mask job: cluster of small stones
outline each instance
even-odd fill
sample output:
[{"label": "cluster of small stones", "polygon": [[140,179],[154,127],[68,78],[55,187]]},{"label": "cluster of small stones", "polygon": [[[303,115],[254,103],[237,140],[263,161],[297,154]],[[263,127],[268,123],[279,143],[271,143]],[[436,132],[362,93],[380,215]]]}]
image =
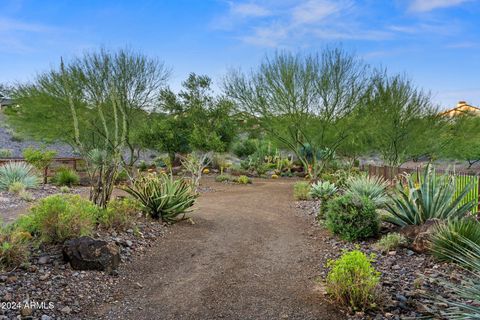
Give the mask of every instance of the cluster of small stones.
[{"label": "cluster of small stones", "polygon": [[[43,320],[56,319],[80,319],[86,307],[91,308],[98,304],[113,302],[115,298],[114,285],[119,282],[118,272],[108,273],[97,271],[74,271],[69,264],[63,261],[60,247],[49,247],[35,250],[32,255],[28,265],[9,272],[0,273],[0,320],[20,319],[39,319]],[[121,257],[122,261],[120,268],[133,258],[146,252],[160,237],[164,236],[167,229],[157,221],[141,220],[134,227],[123,232],[109,231],[100,231],[93,237],[114,242],[121,248]]]},{"label": "cluster of small stones", "polygon": [[[441,318],[447,311],[448,305],[435,297],[440,296],[447,301],[454,301],[472,303],[472,301],[464,301],[444,285],[448,282],[460,283],[469,278],[466,272],[454,264],[450,263],[443,263],[436,260],[429,254],[415,252],[407,248],[398,248],[384,254],[375,248],[376,239],[355,243],[350,243],[339,239],[323,229],[321,233],[314,229],[323,228],[316,221],[312,221],[312,229],[309,236],[318,238],[318,240],[328,244],[327,248],[317,254],[320,266],[324,266],[329,259],[337,259],[341,254],[343,250],[352,250],[358,248],[368,255],[373,253],[376,257],[373,264],[376,270],[381,273],[381,285],[378,307],[374,310],[352,314],[345,310],[347,316],[352,319],[396,319],[424,317],[429,318]],[[312,215],[317,213],[320,205],[318,201],[300,201],[295,204],[296,209],[306,214]],[[320,267],[318,277],[325,280],[328,270]],[[382,226],[383,230],[388,226]]]}]

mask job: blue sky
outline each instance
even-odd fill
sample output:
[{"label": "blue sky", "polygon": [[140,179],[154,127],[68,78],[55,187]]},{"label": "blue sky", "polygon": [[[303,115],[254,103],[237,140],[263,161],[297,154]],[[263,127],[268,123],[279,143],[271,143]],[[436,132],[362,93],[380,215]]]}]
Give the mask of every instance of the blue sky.
[{"label": "blue sky", "polygon": [[116,48],[128,46],[164,61],[173,71],[170,85],[176,90],[189,72],[209,74],[217,84],[228,69],[241,67],[244,71],[256,66],[265,55],[279,50],[308,53],[317,51],[326,46],[339,45],[358,54],[371,64],[388,68],[392,72],[407,73],[419,86],[431,91],[436,102],[443,108],[452,106],[460,99],[480,106],[480,0],[296,0],[256,0],[237,1],[215,0],[0,0],[0,82],[26,81],[35,74],[58,64],[61,55],[67,58],[98,47]]}]

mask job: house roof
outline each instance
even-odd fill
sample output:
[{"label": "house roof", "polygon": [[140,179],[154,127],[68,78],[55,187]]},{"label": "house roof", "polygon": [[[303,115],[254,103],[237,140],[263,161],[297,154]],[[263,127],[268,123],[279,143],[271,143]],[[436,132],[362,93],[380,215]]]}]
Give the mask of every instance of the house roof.
[{"label": "house roof", "polygon": [[445,111],[441,113],[441,115],[451,117],[459,116],[460,115],[469,114],[480,115],[480,108],[468,104],[464,101],[459,101],[456,107]]}]

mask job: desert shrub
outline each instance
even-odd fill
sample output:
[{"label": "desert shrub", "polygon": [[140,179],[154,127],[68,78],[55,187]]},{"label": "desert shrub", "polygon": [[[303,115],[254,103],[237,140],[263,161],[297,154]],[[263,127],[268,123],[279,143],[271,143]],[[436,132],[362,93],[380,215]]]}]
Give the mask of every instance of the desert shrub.
[{"label": "desert shrub", "polygon": [[68,239],[91,234],[96,222],[96,218],[99,213],[99,208],[91,202],[76,195],[63,195],[57,194],[41,199],[38,204],[32,207],[29,214],[19,219],[17,222],[19,228],[29,232],[43,242],[48,243],[61,243]]},{"label": "desert shrub", "polygon": [[11,158],[13,155],[13,151],[10,149],[0,149],[0,158]]},{"label": "desert shrub", "polygon": [[386,203],[386,208],[389,213],[385,220],[399,226],[412,225],[420,225],[430,219],[438,219],[443,220],[463,217],[476,205],[475,200],[464,202],[466,196],[473,186],[468,184],[463,190],[456,190],[454,177],[450,175],[443,175],[437,176],[433,167],[429,165],[425,170],[423,176],[418,183],[414,177],[410,175],[406,176],[407,183],[400,182],[397,188],[397,195],[391,196],[391,203]]},{"label": "desert shrub", "polygon": [[16,182],[22,183],[26,188],[32,188],[37,186],[39,182],[38,178],[34,172],[34,167],[26,163],[22,162],[9,162],[4,165],[0,167],[0,190],[8,190],[11,185]]},{"label": "desert shrub", "polygon": [[135,200],[128,198],[124,198],[119,200],[113,200],[108,203],[106,208],[100,212],[98,221],[100,225],[108,229],[123,230],[127,229],[133,225],[136,215],[141,211],[141,207],[139,203]]},{"label": "desert shrub", "polygon": [[234,176],[246,175],[249,174],[248,170],[243,168],[239,165],[232,165],[229,169],[230,174]]},{"label": "desert shrub", "polygon": [[242,158],[248,157],[256,152],[259,143],[257,139],[247,139],[245,140],[240,140],[234,143],[232,147],[232,151],[237,157]]},{"label": "desert shrub", "polygon": [[375,206],[371,200],[367,198],[361,198],[353,197],[350,195],[342,195],[329,201],[326,206],[326,225],[329,230],[344,239],[350,241],[365,239],[369,237],[374,236],[378,233],[380,224],[378,215]]},{"label": "desert shrub", "polygon": [[59,190],[60,190],[61,193],[68,193],[72,190],[67,186],[61,186]]},{"label": "desert shrub", "polygon": [[161,219],[168,222],[173,222],[177,221],[180,214],[185,214],[189,208],[193,206],[198,195],[192,188],[191,184],[182,179],[175,180],[171,175],[162,174],[156,175],[150,174],[141,176],[133,181],[132,186],[127,187],[125,190],[141,203],[145,211],[149,213],[152,218],[157,219]]},{"label": "desert shrub", "polygon": [[34,199],[33,195],[29,191],[23,190],[19,192],[18,195],[20,199],[28,202],[32,202]]},{"label": "desert shrub", "polygon": [[29,254],[28,241],[32,236],[27,232],[10,228],[2,227],[0,230],[0,269],[9,268],[14,268],[20,266],[24,263],[28,261]]},{"label": "desert shrub", "polygon": [[[473,218],[463,218],[465,219],[452,220],[445,223],[441,223],[436,226],[431,238],[431,249],[436,257],[444,261],[451,261],[453,254],[455,257],[455,261],[460,261],[469,259],[470,254],[473,249],[470,243],[475,243],[480,244],[480,223]],[[465,241],[466,238],[469,241]]]},{"label": "desert shrub", "polygon": [[377,176],[371,177],[364,175],[357,175],[359,176],[354,176],[347,179],[346,184],[347,189],[346,193],[351,195],[355,197],[366,197],[370,199],[374,203],[377,208],[384,207],[389,199],[387,194],[386,189],[388,185],[386,181],[382,178]]},{"label": "desert shrub", "polygon": [[223,174],[224,175],[219,175],[215,177],[215,181],[218,182],[230,182],[235,180],[231,175],[227,175]]},{"label": "desert shrub", "polygon": [[236,181],[240,184],[251,184],[252,182],[252,181],[248,176],[242,175],[238,177]]},{"label": "desert shrub", "polygon": [[407,240],[406,237],[398,233],[389,233],[381,238],[375,245],[375,247],[383,253],[391,251],[397,248],[407,244]]},{"label": "desert shrub", "polygon": [[320,181],[311,185],[311,190],[310,188],[309,195],[310,197],[315,199],[319,199],[325,202],[332,197],[333,197],[338,190],[336,186],[332,183],[328,181]]},{"label": "desert shrub", "polygon": [[19,194],[24,191],[25,191],[25,186],[22,182],[16,181],[15,180],[8,188],[8,190],[10,193]]},{"label": "desert shrub", "polygon": [[117,175],[116,179],[116,183],[118,183],[125,182],[129,180],[129,175],[126,169],[122,169]]},{"label": "desert shrub", "polygon": [[343,253],[339,259],[335,260],[330,260],[326,265],[331,268],[328,274],[326,284],[328,293],[338,302],[350,308],[355,311],[360,310],[370,309],[375,307],[375,302],[378,297],[378,289],[380,277],[380,273],[376,271],[372,265],[374,255],[367,256],[362,252],[357,249],[352,251]]},{"label": "desert shrub", "polygon": [[43,173],[44,183],[47,183],[47,171],[48,167],[51,163],[56,155],[56,151],[50,150],[40,149],[36,149],[29,147],[23,151],[23,155],[26,161],[33,166]]},{"label": "desert shrub", "polygon": [[56,172],[53,178],[53,182],[58,185],[63,186],[70,186],[78,184],[80,180],[79,176],[73,169],[65,167],[60,167]]},{"label": "desert shrub", "polygon": [[297,200],[309,200],[310,198],[310,190],[311,188],[310,183],[303,181],[299,181],[294,184],[294,199]]},{"label": "desert shrub", "polygon": [[137,165],[139,166],[137,166],[139,171],[141,172],[145,172],[147,171],[149,167],[147,163],[143,160]]}]

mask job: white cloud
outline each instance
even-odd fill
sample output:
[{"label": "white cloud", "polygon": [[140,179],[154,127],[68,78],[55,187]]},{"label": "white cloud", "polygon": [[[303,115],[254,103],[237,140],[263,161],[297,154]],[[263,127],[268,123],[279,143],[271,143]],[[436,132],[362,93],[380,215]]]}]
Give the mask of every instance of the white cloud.
[{"label": "white cloud", "polygon": [[341,1],[337,2],[333,2],[324,0],[310,0],[294,8],[292,16],[294,23],[300,24],[313,23],[321,21],[326,18],[338,12],[343,6]]},{"label": "white cloud", "polygon": [[53,28],[38,24],[27,23],[11,19],[4,18],[0,18],[0,33],[13,32],[20,31],[25,32],[29,32],[40,33],[53,31]]},{"label": "white cloud", "polygon": [[466,2],[470,0],[413,0],[410,5],[409,9],[413,12],[428,12],[436,9],[445,8],[456,6],[457,6]]},{"label": "white cloud", "polygon": [[249,3],[235,4],[232,3],[230,6],[230,13],[233,15],[244,17],[263,17],[271,15],[271,11],[266,8],[259,5],[253,3]]}]

